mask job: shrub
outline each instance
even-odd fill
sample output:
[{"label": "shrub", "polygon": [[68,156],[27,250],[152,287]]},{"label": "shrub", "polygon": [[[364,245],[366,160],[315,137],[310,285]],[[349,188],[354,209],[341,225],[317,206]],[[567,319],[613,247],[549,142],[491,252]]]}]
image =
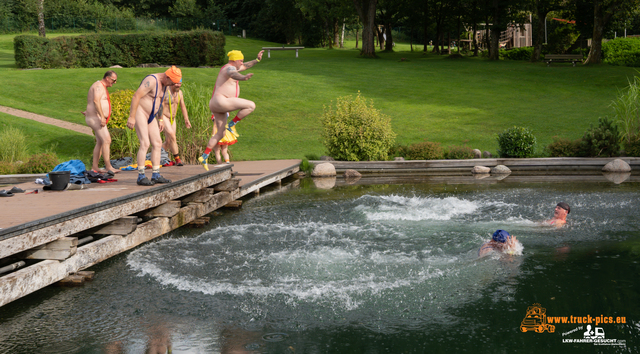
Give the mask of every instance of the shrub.
[{"label": "shrub", "polygon": [[629,82],[629,86],[626,92],[622,92],[618,95],[617,99],[612,102],[611,105],[615,113],[615,121],[621,129],[621,138],[624,144],[632,143],[640,139],[640,78],[634,77],[633,82]]},{"label": "shrub", "polygon": [[533,53],[533,47],[523,47],[519,48],[514,48],[504,51],[501,53],[504,58],[504,59],[515,60],[530,60]]},{"label": "shrub", "polygon": [[126,67],[131,67],[144,63],[157,63],[163,65],[180,65],[194,67],[205,65],[219,65],[224,61],[225,55],[224,49],[225,37],[221,32],[215,32],[208,30],[196,30],[187,32],[173,32],[130,34],[126,35],[110,34],[95,34],[72,37],[58,37],[49,39],[31,35],[22,35],[14,37],[14,48],[16,65],[20,68],[45,68],[104,67],[119,65]]},{"label": "shrub", "polygon": [[122,157],[134,157],[134,161],[136,155],[139,148],[139,140],[135,131],[127,128],[122,129],[118,128],[109,129],[112,140],[110,147],[110,154],[112,159],[116,159]]},{"label": "shrub", "polygon": [[581,147],[586,155],[588,157],[611,156],[618,156],[620,148],[620,134],[616,126],[613,121],[605,117],[599,119],[599,125],[595,128],[592,123],[589,128],[585,133],[582,140]]},{"label": "shrub", "polygon": [[532,132],[526,128],[513,126],[515,127],[506,130],[498,135],[498,153],[500,157],[509,157],[524,158],[533,156],[536,144],[536,139]]},{"label": "shrub", "polygon": [[300,165],[300,171],[310,174],[313,170],[315,166],[314,164],[310,163],[308,159],[307,158],[303,158]]},{"label": "shrub", "polygon": [[475,156],[471,147],[465,146],[452,146],[448,148],[446,155],[447,160],[448,159],[473,159]]},{"label": "shrub", "polygon": [[386,160],[390,148],[394,143],[396,134],[391,129],[390,118],[384,115],[374,108],[372,100],[368,105],[364,98],[359,93],[355,98],[351,96],[341,97],[337,99],[335,111],[333,107],[325,108],[321,120],[324,128],[322,136],[324,145],[328,149],[329,155],[338,160],[354,161],[367,160]]},{"label": "shrub", "polygon": [[571,140],[566,138],[562,138],[554,137],[554,141],[545,148],[546,154],[551,157],[577,157],[583,155],[581,149],[581,139]]},{"label": "shrub", "polygon": [[22,174],[26,174],[47,173],[53,170],[58,164],[58,159],[55,153],[47,152],[36,154],[31,156],[27,162],[22,164],[18,168],[18,173]]},{"label": "shrub", "polygon": [[8,175],[15,174],[17,170],[17,168],[15,164],[11,162],[7,161],[0,161],[0,175]]},{"label": "shrub", "polygon": [[129,117],[131,102],[132,98],[136,91],[129,89],[124,90],[119,90],[115,92],[110,95],[111,105],[112,110],[111,113],[111,117],[109,123],[110,128],[126,129],[127,121]]},{"label": "shrub", "polygon": [[444,158],[444,151],[440,144],[436,142],[430,142],[426,141],[408,146],[405,158],[412,160],[435,160]]},{"label": "shrub", "polygon": [[617,38],[602,44],[603,61],[612,65],[636,67],[640,66],[640,39],[636,38]]},{"label": "shrub", "polygon": [[625,152],[626,156],[640,157],[640,139],[638,139],[632,142],[625,142],[624,144]]},{"label": "shrub", "polygon": [[390,148],[388,155],[390,157],[401,157],[406,158],[408,149],[408,146],[398,144]]},{"label": "shrub", "polygon": [[25,136],[20,129],[13,127],[8,127],[0,132],[0,161],[13,162],[23,160],[27,157],[27,141]]},{"label": "shrub", "polygon": [[192,127],[191,129],[186,129],[181,109],[178,109],[176,117],[177,123],[176,136],[180,153],[182,160],[190,164],[198,164],[197,159],[202,153],[208,141],[212,134],[213,126],[209,104],[209,100],[211,96],[211,92],[210,88],[194,83],[184,83],[180,89],[183,93],[184,101]]}]

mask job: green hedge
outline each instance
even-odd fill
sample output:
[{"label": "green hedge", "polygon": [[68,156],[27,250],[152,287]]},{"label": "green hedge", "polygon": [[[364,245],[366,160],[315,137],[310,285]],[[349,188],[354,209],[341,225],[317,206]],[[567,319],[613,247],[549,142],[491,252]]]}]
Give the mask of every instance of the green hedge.
[{"label": "green hedge", "polygon": [[618,38],[607,42],[602,45],[602,49],[604,62],[613,65],[635,67],[640,67],[640,39],[636,38]]},{"label": "green hedge", "polygon": [[188,32],[154,33],[120,35],[114,34],[98,34],[74,37],[59,37],[51,39],[30,35],[21,35],[14,38],[15,59],[18,68],[67,68],[90,67],[108,67],[114,65],[119,65],[125,67],[132,67],[145,63],[156,63],[162,65],[174,65],[191,67],[221,65],[225,58],[224,48],[226,39],[222,33],[208,30],[197,30]]}]

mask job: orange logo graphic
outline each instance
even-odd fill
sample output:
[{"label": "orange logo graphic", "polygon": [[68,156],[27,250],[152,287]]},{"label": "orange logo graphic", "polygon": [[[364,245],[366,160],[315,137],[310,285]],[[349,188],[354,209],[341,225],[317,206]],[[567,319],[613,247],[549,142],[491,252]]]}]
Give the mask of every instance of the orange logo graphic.
[{"label": "orange logo graphic", "polygon": [[546,329],[549,333],[553,333],[555,330],[555,326],[547,323],[546,309],[541,307],[541,304],[536,303],[528,307],[525,318],[521,322],[520,328],[521,332],[534,331],[537,333],[543,333]]}]

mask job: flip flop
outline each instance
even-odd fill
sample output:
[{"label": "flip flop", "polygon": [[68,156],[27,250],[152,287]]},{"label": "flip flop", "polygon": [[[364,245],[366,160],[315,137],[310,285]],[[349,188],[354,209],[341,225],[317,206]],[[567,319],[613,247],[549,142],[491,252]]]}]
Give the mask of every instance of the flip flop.
[{"label": "flip flop", "polygon": [[10,191],[9,189],[9,192],[14,194],[18,193],[22,193],[26,192],[22,189],[18,187],[14,186]]},{"label": "flip flop", "polygon": [[0,193],[0,197],[13,197],[14,195],[14,194],[5,190],[1,190]]}]

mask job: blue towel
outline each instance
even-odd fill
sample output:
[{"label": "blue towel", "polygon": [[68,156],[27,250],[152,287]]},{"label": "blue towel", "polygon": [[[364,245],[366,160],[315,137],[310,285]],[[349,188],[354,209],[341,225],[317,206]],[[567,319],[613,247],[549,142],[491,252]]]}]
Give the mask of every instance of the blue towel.
[{"label": "blue towel", "polygon": [[62,163],[58,165],[54,168],[52,172],[63,171],[70,171],[71,176],[72,175],[79,175],[84,176],[84,172],[86,169],[84,163],[80,160],[71,160]]}]

